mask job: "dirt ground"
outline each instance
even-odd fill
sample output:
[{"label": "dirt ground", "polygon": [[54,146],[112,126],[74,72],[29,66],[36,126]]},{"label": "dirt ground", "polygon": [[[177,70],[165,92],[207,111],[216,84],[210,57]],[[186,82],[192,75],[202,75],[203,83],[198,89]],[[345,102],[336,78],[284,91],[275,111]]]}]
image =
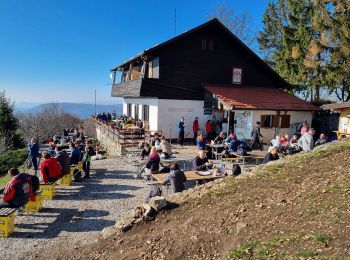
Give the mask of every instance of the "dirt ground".
[{"label": "dirt ground", "polygon": [[163,211],[152,221],[141,223],[125,233],[117,233],[106,239],[101,238],[91,245],[68,250],[56,249],[47,255],[41,254],[41,258],[76,259],[224,259],[265,259],[298,258],[302,259],[321,258],[350,258],[350,226],[349,222],[350,210],[350,142],[329,145],[308,154],[301,154],[290,157],[257,169],[254,173],[247,177],[229,178],[168,198],[175,203],[169,210]]}]

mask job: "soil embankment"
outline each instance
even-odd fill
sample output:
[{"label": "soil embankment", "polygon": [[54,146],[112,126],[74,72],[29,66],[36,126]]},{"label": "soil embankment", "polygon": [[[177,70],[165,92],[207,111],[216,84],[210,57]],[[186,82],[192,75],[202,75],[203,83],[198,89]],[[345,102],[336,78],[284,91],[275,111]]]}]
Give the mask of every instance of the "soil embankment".
[{"label": "soil embankment", "polygon": [[106,239],[101,238],[91,245],[66,251],[58,249],[48,256],[63,259],[220,259],[229,257],[233,259],[279,258],[320,258],[325,257],[346,258],[350,257],[350,228],[349,224],[350,208],[350,142],[329,145],[307,154],[299,154],[262,167],[258,167],[252,175],[238,178],[231,178],[190,190],[169,199],[180,205],[176,209],[161,212],[153,221],[140,223],[125,233],[117,233]]}]

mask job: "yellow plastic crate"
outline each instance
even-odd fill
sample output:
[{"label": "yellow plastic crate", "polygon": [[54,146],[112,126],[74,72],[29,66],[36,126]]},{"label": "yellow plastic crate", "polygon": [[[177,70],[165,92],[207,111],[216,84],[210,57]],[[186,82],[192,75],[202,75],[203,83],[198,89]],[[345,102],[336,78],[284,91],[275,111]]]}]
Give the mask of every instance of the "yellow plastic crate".
[{"label": "yellow plastic crate", "polygon": [[40,190],[42,191],[41,193],[41,197],[43,201],[48,200],[52,200],[54,198],[55,194],[55,184],[53,183],[49,184],[40,184]]},{"label": "yellow plastic crate", "polygon": [[59,182],[60,186],[70,186],[72,181],[72,177],[71,176],[73,175],[69,174],[66,174],[68,175],[65,175],[61,178]]},{"label": "yellow plastic crate", "polygon": [[15,225],[15,212],[14,212],[7,216],[0,216],[0,237],[6,237],[6,238],[10,236],[14,231]]},{"label": "yellow plastic crate", "polygon": [[34,201],[30,201],[25,205],[24,210],[30,212],[38,212],[42,209],[43,205],[43,201],[41,193],[37,195],[36,196],[36,200]]},{"label": "yellow plastic crate", "polygon": [[78,170],[82,172],[83,170],[83,162],[81,161],[79,161],[77,165]]}]

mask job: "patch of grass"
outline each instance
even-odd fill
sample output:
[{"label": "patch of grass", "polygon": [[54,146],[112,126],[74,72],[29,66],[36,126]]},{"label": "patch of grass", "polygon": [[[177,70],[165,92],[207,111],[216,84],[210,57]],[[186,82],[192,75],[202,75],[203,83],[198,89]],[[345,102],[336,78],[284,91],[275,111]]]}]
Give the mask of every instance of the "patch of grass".
[{"label": "patch of grass", "polygon": [[314,252],[309,250],[304,250],[306,251],[301,251],[297,254],[299,257],[306,258],[314,257],[318,254]]},{"label": "patch of grass", "polygon": [[0,178],[0,189],[4,188],[5,186],[10,180],[11,179],[10,176],[6,175],[5,175],[1,177]]},{"label": "patch of grass", "polygon": [[330,239],[330,237],[328,235],[324,234],[320,233],[322,234],[317,234],[314,236],[314,240],[317,242],[322,243],[327,243]]},{"label": "patch of grass", "polygon": [[253,241],[248,241],[243,245],[237,249],[233,250],[229,253],[229,258],[232,259],[251,259],[254,249],[255,251],[256,246],[260,244],[260,242],[259,240],[255,240]]}]

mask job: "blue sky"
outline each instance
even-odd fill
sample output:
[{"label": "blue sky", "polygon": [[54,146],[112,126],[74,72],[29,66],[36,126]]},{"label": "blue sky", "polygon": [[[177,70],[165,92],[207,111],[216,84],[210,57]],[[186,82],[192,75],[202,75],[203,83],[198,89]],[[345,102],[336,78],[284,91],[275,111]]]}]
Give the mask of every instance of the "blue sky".
[{"label": "blue sky", "polygon": [[[94,103],[94,89],[96,89],[98,103],[114,103],[116,99],[110,97],[111,85],[110,87],[109,70],[114,66],[147,48],[166,40],[174,36],[174,8],[177,13],[177,34],[199,25],[207,20],[208,15],[214,6],[223,1],[209,0],[136,0],[130,1],[96,0],[0,0],[0,89],[5,89],[8,95],[16,102],[29,102],[42,103],[54,101],[59,102],[83,102]],[[263,14],[269,0],[226,0],[226,3],[234,7],[237,13],[247,11],[252,19],[252,24],[260,28]]]}]

